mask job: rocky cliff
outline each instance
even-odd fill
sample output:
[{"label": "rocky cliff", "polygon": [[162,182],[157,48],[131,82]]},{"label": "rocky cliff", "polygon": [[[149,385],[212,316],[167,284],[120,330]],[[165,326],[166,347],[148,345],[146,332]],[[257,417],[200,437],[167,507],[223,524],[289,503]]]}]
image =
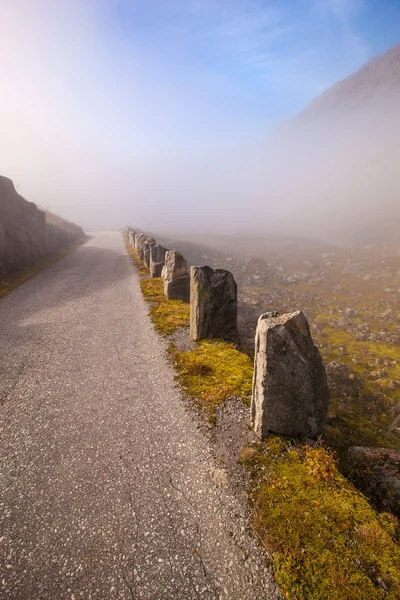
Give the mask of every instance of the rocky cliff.
[{"label": "rocky cliff", "polygon": [[0,175],[0,278],[9,273],[26,268],[38,259],[56,252],[86,235],[81,228],[56,216],[38,209],[35,204],[24,199],[15,189],[13,182],[7,178]]}]

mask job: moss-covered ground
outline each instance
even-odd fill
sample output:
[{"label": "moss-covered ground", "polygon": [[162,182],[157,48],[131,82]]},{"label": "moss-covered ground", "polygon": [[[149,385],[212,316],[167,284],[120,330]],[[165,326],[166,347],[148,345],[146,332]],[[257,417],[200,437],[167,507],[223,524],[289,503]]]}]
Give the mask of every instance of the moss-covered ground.
[{"label": "moss-covered ground", "polygon": [[207,413],[212,420],[214,416],[216,407],[232,395],[248,400],[251,393],[253,366],[251,359],[231,344],[216,340],[202,340],[193,351],[180,352],[173,346],[170,351],[177,369],[180,382],[184,391],[196,401]]},{"label": "moss-covered ground", "polygon": [[149,269],[145,265],[144,261],[140,260],[139,256],[135,249],[129,242],[126,238],[125,240],[125,245],[126,249],[132,260],[132,261],[138,269],[139,274],[142,275],[147,275],[150,273]]},{"label": "moss-covered ground", "polygon": [[189,324],[190,312],[190,305],[180,300],[168,300],[164,295],[162,278],[153,278],[151,279],[142,279],[141,284],[141,288],[145,299],[149,301],[151,305],[150,310],[150,314],[156,330],[160,333],[169,335],[174,333],[178,327],[186,326]]},{"label": "moss-covered ground", "polygon": [[[244,447],[240,460],[251,476],[250,495],[253,512],[253,527],[272,562],[278,582],[285,597],[289,600],[396,600],[400,597],[400,550],[397,541],[397,523],[393,516],[378,513],[352,484],[340,473],[334,456],[327,446],[312,446],[271,435],[265,442]],[[216,407],[231,396],[238,396],[248,401],[251,390],[253,367],[251,359],[232,345],[216,340],[204,340],[191,350],[181,352],[171,343],[170,353],[177,370],[177,376],[184,390],[206,413],[213,423]],[[377,439],[377,431],[384,433],[388,420],[374,422],[372,427],[364,421],[366,396],[361,396],[360,406],[338,410],[337,403],[343,403],[343,399],[333,399],[333,411],[341,416],[340,427],[330,426],[327,440],[339,449],[354,441]],[[177,322],[188,325],[189,313],[182,317],[182,305],[163,299],[162,281],[158,280],[141,279],[142,292],[151,305],[151,315],[156,328],[167,334],[175,331]],[[355,370],[360,376],[367,356],[374,361],[378,352],[387,361],[394,361],[389,365],[390,377],[398,376],[393,347],[378,348],[368,343],[355,347],[353,338],[334,337],[341,334],[335,331],[321,331],[325,343],[328,335],[332,341],[327,347],[325,360],[340,360],[344,363],[342,347],[361,359]],[[343,426],[348,417],[348,430]]]},{"label": "moss-covered ground", "polygon": [[168,300],[164,295],[163,282],[161,278],[147,278],[150,272],[138,255],[134,247],[125,238],[125,244],[127,251],[136,267],[141,278],[141,289],[144,297],[150,304],[150,308],[149,313],[156,329],[160,334],[171,335],[180,327],[189,325],[190,311],[190,305],[179,300]]},{"label": "moss-covered ground", "polygon": [[245,448],[242,459],[250,471],[253,481],[253,525],[272,559],[277,579],[288,600],[362,600],[395,599],[400,598],[400,549],[396,540],[396,519],[389,514],[378,514],[361,494],[339,472],[332,454],[326,449],[290,442],[277,436],[272,436],[260,445]]}]

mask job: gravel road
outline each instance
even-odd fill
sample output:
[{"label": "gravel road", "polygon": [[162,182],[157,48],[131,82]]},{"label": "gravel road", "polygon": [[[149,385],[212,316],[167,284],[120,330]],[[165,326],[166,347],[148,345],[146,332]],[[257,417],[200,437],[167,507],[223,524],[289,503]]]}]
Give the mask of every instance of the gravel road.
[{"label": "gravel road", "polygon": [[138,277],[125,251],[119,232],[96,233],[89,242],[0,300],[0,475],[0,560],[1,566],[0,599],[39,600],[110,600],[277,599],[275,584],[252,538],[248,535],[245,515],[219,473],[211,448],[187,411],[173,380],[173,370],[168,363],[163,340],[154,332],[140,291]]}]

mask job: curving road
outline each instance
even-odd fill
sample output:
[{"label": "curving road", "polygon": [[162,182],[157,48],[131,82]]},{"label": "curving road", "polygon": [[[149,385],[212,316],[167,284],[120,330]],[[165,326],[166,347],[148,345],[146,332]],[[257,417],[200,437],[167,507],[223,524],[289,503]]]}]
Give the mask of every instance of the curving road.
[{"label": "curving road", "polygon": [[251,539],[244,530],[246,523],[239,505],[225,488],[217,485],[211,477],[215,464],[206,440],[186,411],[175,386],[163,343],[152,328],[136,275],[118,232],[98,233],[86,244],[0,301],[0,527],[0,598],[24,600],[115,600],[162,600],[221,599],[244,600],[276,598],[275,587]]}]

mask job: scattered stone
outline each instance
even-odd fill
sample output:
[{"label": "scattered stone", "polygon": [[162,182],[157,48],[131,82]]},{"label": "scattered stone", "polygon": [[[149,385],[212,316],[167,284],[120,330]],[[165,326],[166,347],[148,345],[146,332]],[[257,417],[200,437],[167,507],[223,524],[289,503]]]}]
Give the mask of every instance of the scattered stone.
[{"label": "scattered stone", "polygon": [[307,319],[302,311],[280,316],[277,312],[261,314],[257,326],[252,399],[251,406],[251,423],[260,439],[266,437],[269,432],[292,436],[315,438],[323,433],[326,421],[330,396],[325,372],[319,352],[312,339]]},{"label": "scattered stone", "polygon": [[396,380],[391,380],[388,385],[389,389],[393,390],[394,391],[400,389],[400,381]]},{"label": "scattered stone", "polygon": [[221,269],[213,269],[207,266],[199,266],[190,268],[190,334],[193,340],[197,340],[205,338],[216,338],[235,343],[238,339],[237,322],[237,286],[231,272]]},{"label": "scattered stone", "polygon": [[345,316],[348,318],[355,318],[358,314],[358,313],[355,309],[351,308],[347,308],[345,312]]},{"label": "scattered stone", "polygon": [[353,446],[348,449],[348,457],[351,468],[351,478],[356,481],[357,486],[382,510],[391,512],[399,517],[400,515],[400,452],[396,450],[387,448],[374,448]]},{"label": "scattered stone", "polygon": [[229,484],[228,480],[228,476],[226,470],[221,468],[213,468],[211,471],[211,477],[214,482],[216,484],[225,488],[228,488]]},{"label": "scattered stone", "polygon": [[180,252],[176,251],[167,251],[165,257],[165,264],[162,270],[161,276],[164,281],[164,294],[169,299],[179,299],[189,303],[190,299],[190,280],[189,273],[186,261]]},{"label": "scattered stone", "polygon": [[352,369],[348,365],[335,361],[334,361],[325,366],[327,378],[329,388],[332,396],[337,397],[343,396],[358,397],[360,393],[360,384],[359,380],[355,375]]},{"label": "scattered stone", "polygon": [[165,264],[165,257],[168,250],[160,245],[151,245],[150,262],[150,274],[153,278],[157,277],[161,277],[162,270]]}]

